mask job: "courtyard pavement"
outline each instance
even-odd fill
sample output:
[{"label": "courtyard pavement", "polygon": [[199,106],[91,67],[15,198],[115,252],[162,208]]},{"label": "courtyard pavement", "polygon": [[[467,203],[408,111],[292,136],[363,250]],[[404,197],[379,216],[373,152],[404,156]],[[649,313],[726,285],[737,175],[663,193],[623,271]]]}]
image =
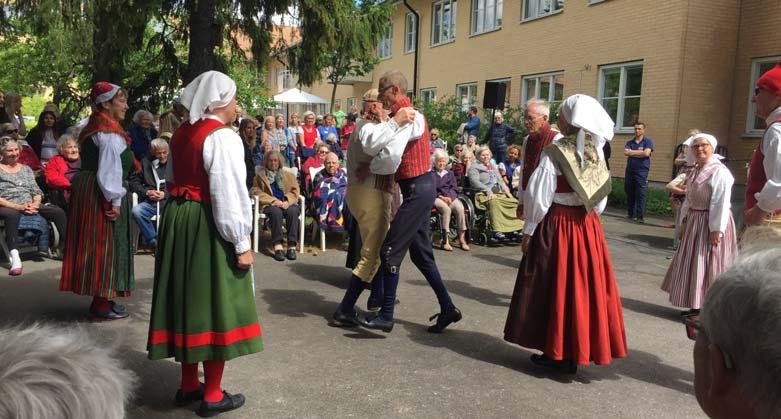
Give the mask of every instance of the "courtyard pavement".
[{"label": "courtyard pavement", "polygon": [[[296,261],[277,262],[266,255],[255,255],[256,300],[263,331],[265,351],[227,363],[223,388],[246,394],[247,404],[240,410],[220,416],[227,418],[652,418],[703,418],[693,393],[692,342],[687,339],[676,308],[671,307],[659,287],[669,263],[672,229],[662,227],[670,220],[647,218],[648,224],[638,225],[621,218],[617,213],[602,217],[622,297],[629,355],[608,366],[581,367],[575,376],[551,373],[534,366],[528,359],[532,352],[503,341],[503,328],[521,254],[518,245],[495,247],[472,246],[472,252],[435,250],[438,264],[456,305],[463,311],[464,319],[439,335],[427,334],[428,318],[439,310],[433,293],[408,258],[402,266],[396,327],[391,334],[329,327],[329,320],[350,277],[344,266],[345,254],[335,243],[326,253],[308,251]],[[3,323],[60,322],[84,322],[90,330],[118,346],[118,357],[139,376],[139,386],[128,410],[128,418],[192,418],[194,408],[175,408],[171,402],[179,382],[179,365],[171,361],[147,361],[145,349],[152,289],[154,257],[145,254],[136,258],[137,291],[125,303],[131,313],[130,319],[108,323],[89,323],[84,315],[90,299],[57,291],[60,263],[48,260],[24,262],[25,275],[16,279],[0,275],[0,319]],[[364,294],[358,307],[366,307]]]}]

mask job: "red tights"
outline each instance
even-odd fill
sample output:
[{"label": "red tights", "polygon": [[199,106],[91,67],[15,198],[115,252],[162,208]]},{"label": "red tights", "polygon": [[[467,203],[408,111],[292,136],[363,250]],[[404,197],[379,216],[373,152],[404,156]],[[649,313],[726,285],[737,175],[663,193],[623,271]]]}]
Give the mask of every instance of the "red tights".
[{"label": "red tights", "polygon": [[[204,399],[208,402],[217,402],[223,399],[221,384],[224,369],[225,361],[203,361],[205,380],[204,391]],[[181,390],[184,392],[190,392],[198,390],[200,383],[198,379],[198,363],[182,363]]]}]

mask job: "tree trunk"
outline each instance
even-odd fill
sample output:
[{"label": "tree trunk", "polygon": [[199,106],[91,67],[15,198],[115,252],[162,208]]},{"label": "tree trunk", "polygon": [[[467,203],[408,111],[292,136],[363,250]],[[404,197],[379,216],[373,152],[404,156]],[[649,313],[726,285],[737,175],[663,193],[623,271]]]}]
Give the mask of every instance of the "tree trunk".
[{"label": "tree trunk", "polygon": [[188,60],[188,66],[183,78],[185,86],[196,77],[203,72],[216,69],[215,47],[218,46],[221,40],[221,33],[219,25],[215,22],[216,6],[216,0],[191,0],[188,5],[190,17],[190,40]]},{"label": "tree trunk", "polygon": [[334,110],[334,105],[336,93],[337,88],[338,84],[336,81],[332,81],[332,85],[333,85],[330,103],[330,108],[329,113],[333,114]]},{"label": "tree trunk", "polygon": [[107,81],[115,83],[122,82],[118,80],[114,80],[115,73],[113,70],[114,62],[118,61],[121,62],[123,57],[116,57],[117,52],[110,44],[110,40],[114,16],[110,16],[110,8],[105,5],[100,5],[100,1],[96,3],[93,19],[94,26],[93,37],[94,65],[92,79],[92,84],[101,81]]}]

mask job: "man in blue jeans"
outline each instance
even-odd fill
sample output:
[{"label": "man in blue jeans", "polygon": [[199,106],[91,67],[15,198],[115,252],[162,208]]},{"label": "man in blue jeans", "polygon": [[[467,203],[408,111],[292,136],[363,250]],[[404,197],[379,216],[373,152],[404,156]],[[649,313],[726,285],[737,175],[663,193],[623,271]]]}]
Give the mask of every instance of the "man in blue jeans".
[{"label": "man in blue jeans", "polygon": [[158,214],[158,205],[161,212],[169,196],[165,186],[165,178],[169,149],[167,140],[157,138],[151,142],[151,155],[143,158],[141,162],[141,170],[132,174],[129,179],[128,184],[130,191],[136,193],[139,198],[139,203],[132,210],[132,216],[138,226],[147,246],[153,249],[156,245],[156,223],[152,218]]},{"label": "man in blue jeans", "polygon": [[625,190],[627,198],[627,204],[628,218],[640,223],[644,222],[643,214],[644,210],[647,187],[647,180],[650,167],[650,156],[653,150],[653,141],[649,138],[645,136],[645,124],[641,122],[637,122],[634,126],[635,136],[625,144],[624,155],[627,156],[627,164],[625,174]]}]

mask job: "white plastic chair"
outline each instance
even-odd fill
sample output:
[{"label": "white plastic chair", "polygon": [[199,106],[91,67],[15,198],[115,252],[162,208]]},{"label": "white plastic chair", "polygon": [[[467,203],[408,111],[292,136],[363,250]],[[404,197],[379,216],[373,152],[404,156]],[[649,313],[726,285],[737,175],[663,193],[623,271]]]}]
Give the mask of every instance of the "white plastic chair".
[{"label": "white plastic chair", "polygon": [[[255,253],[259,253],[259,238],[262,227],[265,223],[267,217],[261,210],[258,195],[252,196],[253,208],[253,231],[252,248]],[[300,212],[299,219],[299,253],[304,253],[305,221],[306,198],[301,194],[299,197]]]}]

